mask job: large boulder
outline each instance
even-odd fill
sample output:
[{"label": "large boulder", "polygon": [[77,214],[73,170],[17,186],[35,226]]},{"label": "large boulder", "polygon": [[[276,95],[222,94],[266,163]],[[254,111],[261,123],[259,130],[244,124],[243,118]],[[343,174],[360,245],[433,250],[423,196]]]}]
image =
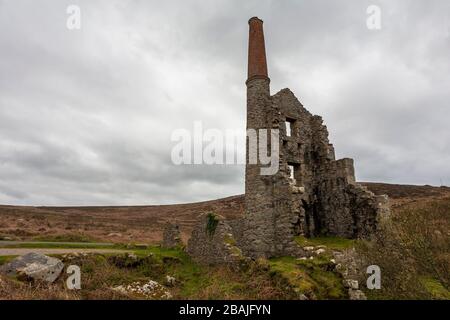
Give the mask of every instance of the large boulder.
[{"label": "large boulder", "polygon": [[6,264],[0,267],[0,272],[12,276],[16,276],[30,280],[44,281],[52,284],[60,275],[64,267],[62,260],[37,253],[28,253],[28,254],[21,256]]}]

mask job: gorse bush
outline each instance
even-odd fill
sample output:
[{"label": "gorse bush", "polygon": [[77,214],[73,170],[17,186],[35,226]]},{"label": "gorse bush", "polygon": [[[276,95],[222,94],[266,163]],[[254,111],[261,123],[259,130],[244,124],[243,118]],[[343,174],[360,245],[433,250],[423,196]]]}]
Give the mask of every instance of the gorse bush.
[{"label": "gorse bush", "polygon": [[372,242],[359,244],[358,250],[362,257],[365,265],[375,264],[381,267],[382,273],[382,289],[368,292],[374,298],[399,299],[420,299],[449,298],[450,270],[450,239],[449,235],[450,225],[450,199],[442,199],[433,202],[413,203],[398,211],[394,211],[390,219],[382,223],[379,231]]},{"label": "gorse bush", "polygon": [[207,223],[206,230],[209,236],[213,236],[218,225],[219,221],[215,214],[213,213],[208,213],[207,216]]}]

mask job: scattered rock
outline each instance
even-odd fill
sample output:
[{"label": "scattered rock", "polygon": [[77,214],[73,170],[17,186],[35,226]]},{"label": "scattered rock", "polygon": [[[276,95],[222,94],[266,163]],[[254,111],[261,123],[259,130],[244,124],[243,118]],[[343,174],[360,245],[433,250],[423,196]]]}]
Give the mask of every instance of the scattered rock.
[{"label": "scattered rock", "polygon": [[341,264],[342,263],[337,263],[335,266],[335,270],[340,274],[341,274],[342,277],[346,278],[348,275],[348,268]]},{"label": "scattered rock", "polygon": [[176,283],[176,279],[173,277],[169,275],[166,275],[166,285],[170,286],[174,286]]},{"label": "scattered rock", "polygon": [[306,246],[302,248],[306,251],[313,251],[314,249],[314,247],[312,246]]},{"label": "scattered rock", "polygon": [[149,280],[149,281],[145,283],[139,282],[135,282],[128,285],[121,285],[113,288],[113,290],[117,291],[124,294],[129,294],[143,296],[147,298],[154,299],[171,299],[172,297],[171,293],[163,286],[157,282],[153,280]]},{"label": "scattered rock", "polygon": [[136,260],[138,259],[137,255],[133,253],[127,253],[127,256],[129,259]]},{"label": "scattered rock", "polygon": [[309,300],[307,296],[303,294],[301,294],[299,298],[299,300]]},{"label": "scattered rock", "polygon": [[334,259],[330,259],[330,261],[332,264],[336,264],[336,260]]},{"label": "scattered rock", "polygon": [[122,237],[122,234],[120,233],[110,233],[106,236],[109,237]]},{"label": "scattered rock", "polygon": [[59,277],[64,267],[62,260],[37,253],[29,253],[20,257],[19,257],[8,263],[0,268],[0,272],[4,273],[11,276],[18,276],[18,278],[29,280],[38,280],[52,283]]},{"label": "scattered rock", "polygon": [[318,255],[319,255],[325,252],[326,250],[322,248],[319,249],[314,252]]},{"label": "scattered rock", "polygon": [[305,187],[302,186],[298,187],[294,185],[290,185],[291,192],[294,194],[301,194],[305,193]]},{"label": "scattered rock", "polygon": [[355,290],[359,288],[359,285],[357,280],[349,279],[345,279],[344,281],[343,279],[343,284],[345,288],[355,289],[353,290]]},{"label": "scattered rock", "polygon": [[367,298],[364,293],[360,290],[349,289],[349,292],[348,290],[350,300],[367,300]]}]

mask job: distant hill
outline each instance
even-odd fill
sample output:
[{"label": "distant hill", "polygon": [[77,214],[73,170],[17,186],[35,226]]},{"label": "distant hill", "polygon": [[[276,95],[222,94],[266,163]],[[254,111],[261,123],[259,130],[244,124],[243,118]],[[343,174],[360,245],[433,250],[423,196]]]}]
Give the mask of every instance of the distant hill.
[{"label": "distant hill", "polygon": [[368,188],[368,189],[376,194],[387,194],[390,198],[395,199],[407,198],[422,197],[439,196],[446,193],[450,192],[450,187],[442,186],[443,187],[438,187],[427,185],[422,186],[416,185],[388,184],[384,183],[362,182],[360,183]]},{"label": "distant hill", "polygon": [[[177,220],[180,224],[184,240],[187,239],[197,216],[201,213],[211,211],[230,219],[236,218],[242,215],[244,211],[244,195],[238,195],[220,199],[194,203],[167,205],[92,207],[41,207],[19,206],[0,206],[0,238],[53,240],[51,239],[74,241],[95,240],[117,242],[157,242],[161,239],[162,229],[165,222]],[[450,195],[450,188],[443,187],[404,185],[362,182],[368,189],[377,194],[385,194],[389,195],[394,206],[400,206],[406,202],[415,201],[419,198],[432,197],[441,197]]]}]

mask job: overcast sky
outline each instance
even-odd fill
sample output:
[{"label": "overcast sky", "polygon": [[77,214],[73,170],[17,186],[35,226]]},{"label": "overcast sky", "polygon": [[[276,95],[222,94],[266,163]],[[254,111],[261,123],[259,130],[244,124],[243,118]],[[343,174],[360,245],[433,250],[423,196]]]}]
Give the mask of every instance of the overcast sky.
[{"label": "overcast sky", "polygon": [[[94,1],[0,0],[0,203],[24,205],[90,205],[163,204],[206,200],[244,193],[244,168],[240,166],[174,166],[171,161],[171,133],[178,128],[193,129],[193,121],[200,120],[205,128],[243,129],[245,125],[248,18],[258,15],[264,23],[272,95],[286,86],[292,90],[308,110],[323,117],[338,157],[354,157],[357,180],[415,184],[450,185],[450,0],[363,1],[359,0],[300,1],[229,0],[199,1],[98,0]],[[81,30],[68,30],[66,7],[73,3],[81,8]],[[368,30],[366,9],[371,3],[381,8],[381,30]]]}]

